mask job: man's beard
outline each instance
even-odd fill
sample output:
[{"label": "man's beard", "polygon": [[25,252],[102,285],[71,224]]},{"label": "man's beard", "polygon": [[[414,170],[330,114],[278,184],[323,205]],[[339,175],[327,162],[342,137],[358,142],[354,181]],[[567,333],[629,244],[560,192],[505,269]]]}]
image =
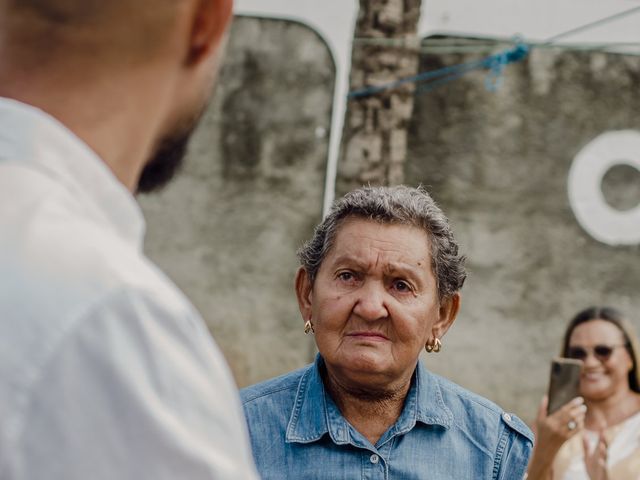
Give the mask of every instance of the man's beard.
[{"label": "man's beard", "polygon": [[204,108],[194,115],[182,120],[173,130],[160,138],[150,158],[145,165],[139,179],[136,193],[148,193],[160,190],[171,180],[180,169],[187,151],[189,140],[202,115]]}]

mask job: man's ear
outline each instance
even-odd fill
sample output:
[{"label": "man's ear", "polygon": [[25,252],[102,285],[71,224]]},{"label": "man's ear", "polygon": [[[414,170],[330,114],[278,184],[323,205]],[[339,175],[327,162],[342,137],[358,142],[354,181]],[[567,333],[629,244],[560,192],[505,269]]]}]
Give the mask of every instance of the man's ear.
[{"label": "man's ear", "polygon": [[442,338],[456,319],[460,306],[461,297],[458,291],[454,295],[441,301],[439,309],[439,319],[433,326],[432,331],[436,338]]},{"label": "man's ear", "polygon": [[232,17],[233,0],[197,0],[192,18],[189,46],[189,53],[187,62],[191,65],[199,63],[210,55],[221,48],[225,33]]},{"label": "man's ear", "polygon": [[304,321],[312,320],[312,284],[307,271],[303,267],[299,267],[295,277],[295,289],[300,312]]}]

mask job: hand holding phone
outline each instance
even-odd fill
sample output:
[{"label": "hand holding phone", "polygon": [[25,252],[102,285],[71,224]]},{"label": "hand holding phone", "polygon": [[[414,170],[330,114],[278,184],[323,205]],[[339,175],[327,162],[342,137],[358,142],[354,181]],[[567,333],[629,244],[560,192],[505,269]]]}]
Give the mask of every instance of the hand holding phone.
[{"label": "hand holding phone", "polygon": [[579,396],[580,375],[582,370],[583,362],[579,360],[563,358],[557,358],[552,359],[548,395],[548,403],[547,414],[550,415],[574,398]]}]

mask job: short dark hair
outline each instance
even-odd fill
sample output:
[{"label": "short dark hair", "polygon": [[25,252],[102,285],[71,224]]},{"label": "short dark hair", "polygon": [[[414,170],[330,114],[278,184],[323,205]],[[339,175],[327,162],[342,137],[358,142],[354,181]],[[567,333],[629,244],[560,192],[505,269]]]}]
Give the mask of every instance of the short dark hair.
[{"label": "short dark hair", "polygon": [[347,218],[360,218],[383,224],[397,224],[413,226],[425,232],[429,239],[432,267],[437,283],[438,296],[440,300],[451,297],[461,289],[466,278],[465,257],[459,254],[459,249],[448,220],[442,211],[423,187],[393,186],[395,187],[365,187],[351,191],[334,203],[329,213],[315,229],[313,236],[297,252],[301,264],[313,282],[322,262],[333,245],[338,231]]},{"label": "short dark hair", "polygon": [[623,335],[625,343],[625,347],[632,359],[633,365],[628,377],[629,382],[629,386],[632,391],[640,393],[640,378],[638,368],[638,357],[639,349],[638,340],[633,327],[620,311],[610,306],[591,306],[577,313],[567,326],[564,335],[562,347],[561,356],[566,357],[569,345],[570,337],[577,326],[581,324],[596,320],[602,320],[611,323],[617,327]]}]

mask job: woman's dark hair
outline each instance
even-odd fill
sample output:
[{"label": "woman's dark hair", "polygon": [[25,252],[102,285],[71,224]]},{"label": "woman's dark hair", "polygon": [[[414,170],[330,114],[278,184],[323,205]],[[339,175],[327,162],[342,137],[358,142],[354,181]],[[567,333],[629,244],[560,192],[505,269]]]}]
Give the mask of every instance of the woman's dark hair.
[{"label": "woman's dark hair", "polygon": [[603,306],[593,306],[579,312],[575,316],[569,323],[565,331],[562,347],[561,355],[566,358],[569,345],[570,337],[577,326],[584,323],[595,320],[601,320],[609,322],[616,326],[620,330],[624,337],[625,347],[629,354],[632,360],[632,367],[628,377],[630,389],[635,392],[640,393],[640,379],[638,367],[638,356],[640,349],[637,336],[631,323],[626,319],[622,313],[613,307]]}]

